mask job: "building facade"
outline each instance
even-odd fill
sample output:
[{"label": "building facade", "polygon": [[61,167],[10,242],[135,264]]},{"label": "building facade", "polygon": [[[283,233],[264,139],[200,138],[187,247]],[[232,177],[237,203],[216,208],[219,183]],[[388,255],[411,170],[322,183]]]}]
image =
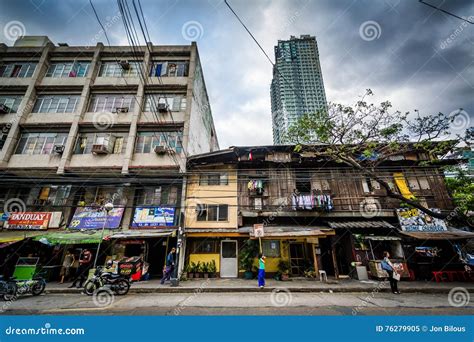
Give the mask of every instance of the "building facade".
[{"label": "building facade", "polygon": [[327,104],[318,48],[315,36],[302,35],[298,38],[293,36],[288,40],[279,40],[277,46],[275,46],[275,64],[273,70],[273,77],[271,85],[271,103],[273,134],[273,140],[274,144],[283,144],[286,133],[288,129],[301,115],[309,113],[314,113],[320,110],[326,110]]},{"label": "building facade", "polygon": [[[57,260],[49,258],[51,266],[58,266],[64,249],[72,248],[77,255],[86,245],[94,250],[104,228],[108,246],[101,257],[101,261],[108,257],[141,256],[150,263],[150,273],[160,275],[167,250],[174,242],[176,228],[180,225],[184,200],[183,176],[186,171],[186,157],[193,154],[211,152],[219,148],[197,46],[193,43],[185,46],[155,46],[151,44],[134,49],[124,46],[69,46],[65,44],[54,45],[47,37],[23,37],[12,47],[0,44],[0,189],[0,206],[3,210],[0,235],[1,251],[8,255],[9,246],[17,248],[28,237],[41,240],[52,246],[46,254],[57,253]],[[110,201],[115,205],[111,212],[103,211],[103,204]],[[39,219],[37,213],[45,214]]]}]

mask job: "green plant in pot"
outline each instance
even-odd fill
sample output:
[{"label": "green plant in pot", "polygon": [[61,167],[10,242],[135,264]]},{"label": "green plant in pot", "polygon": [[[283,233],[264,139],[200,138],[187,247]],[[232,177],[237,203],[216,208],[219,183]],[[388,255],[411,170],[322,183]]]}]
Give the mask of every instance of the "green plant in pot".
[{"label": "green plant in pot", "polygon": [[215,260],[211,260],[209,263],[209,269],[208,269],[210,277],[212,278],[216,276],[217,270],[216,264]]},{"label": "green plant in pot", "polygon": [[251,239],[245,241],[239,255],[239,261],[240,269],[243,269],[245,271],[244,276],[245,279],[253,279],[254,275],[252,271],[254,265],[254,261],[258,254],[258,244],[256,240],[249,240]]},{"label": "green plant in pot", "polygon": [[202,265],[200,261],[199,261],[195,264],[194,277],[196,278],[200,278],[201,274]]},{"label": "green plant in pot", "polygon": [[203,262],[202,265],[201,270],[203,274],[203,276],[206,280],[209,276],[209,263],[207,262]]},{"label": "green plant in pot", "polygon": [[194,274],[193,273],[192,267],[190,263],[189,263],[185,266],[183,274],[186,274],[187,279],[192,279]]},{"label": "green plant in pot", "polygon": [[281,275],[281,280],[284,281],[289,280],[290,266],[290,265],[289,261],[285,260],[280,260],[278,267],[279,272]]}]

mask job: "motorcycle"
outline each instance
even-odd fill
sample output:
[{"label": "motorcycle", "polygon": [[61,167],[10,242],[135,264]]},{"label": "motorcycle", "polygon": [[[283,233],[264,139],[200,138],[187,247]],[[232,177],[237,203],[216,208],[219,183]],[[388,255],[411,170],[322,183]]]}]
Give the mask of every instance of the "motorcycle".
[{"label": "motorcycle", "polygon": [[0,276],[0,295],[2,296],[3,300],[8,301],[12,300],[20,295],[22,295],[30,293],[34,296],[38,296],[44,292],[46,286],[46,282],[41,276],[37,276],[30,280],[17,280],[13,277],[8,279],[4,279],[3,276]]},{"label": "motorcycle", "polygon": [[106,287],[113,291],[116,295],[126,295],[129,291],[131,285],[129,280],[125,277],[119,274],[104,271],[102,266],[96,268],[93,276],[87,280],[84,286],[84,293],[88,295],[92,295],[98,290],[102,288]]}]

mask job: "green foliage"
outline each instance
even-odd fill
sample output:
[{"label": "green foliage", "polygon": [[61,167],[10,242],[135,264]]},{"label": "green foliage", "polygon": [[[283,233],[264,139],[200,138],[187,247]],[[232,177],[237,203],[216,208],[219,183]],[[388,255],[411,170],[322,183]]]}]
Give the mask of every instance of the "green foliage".
[{"label": "green foliage", "polygon": [[240,268],[245,270],[246,271],[251,272],[253,268],[254,259],[258,256],[258,251],[259,249],[257,240],[250,240],[250,239],[245,241],[242,248],[239,253],[239,262]]},{"label": "green foliage", "polygon": [[278,269],[281,274],[289,274],[290,268],[290,264],[288,260],[282,260],[284,259],[280,260],[278,265]]},{"label": "green foliage", "polygon": [[208,268],[209,273],[215,273],[217,272],[217,268],[216,265],[215,260],[211,260],[209,263]]},{"label": "green foliage", "polygon": [[474,179],[470,177],[462,170],[458,169],[457,171],[458,173],[456,177],[452,177],[446,178],[446,183],[449,191],[453,199],[455,205],[461,213],[465,214],[469,211],[474,211]]}]

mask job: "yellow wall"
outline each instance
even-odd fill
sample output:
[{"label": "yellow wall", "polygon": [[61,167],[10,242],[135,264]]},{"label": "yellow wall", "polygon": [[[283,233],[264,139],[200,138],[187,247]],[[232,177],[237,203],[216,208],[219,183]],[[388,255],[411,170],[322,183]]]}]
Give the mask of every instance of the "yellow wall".
[{"label": "yellow wall", "polygon": [[215,261],[216,265],[217,272],[220,272],[220,254],[190,254],[189,257],[189,264],[191,264],[191,262],[197,263],[198,262],[204,263],[205,262],[209,262],[213,260]]},{"label": "yellow wall", "polygon": [[[228,185],[199,185],[199,175],[194,175],[188,180],[186,194],[185,228],[237,228],[237,214],[238,210],[237,205],[237,172],[231,167],[227,167],[228,171]],[[195,209],[198,204],[228,204],[228,221],[197,221],[197,217]],[[199,169],[200,172],[213,172],[213,169]],[[218,172],[224,172],[224,166],[220,165]]]}]

